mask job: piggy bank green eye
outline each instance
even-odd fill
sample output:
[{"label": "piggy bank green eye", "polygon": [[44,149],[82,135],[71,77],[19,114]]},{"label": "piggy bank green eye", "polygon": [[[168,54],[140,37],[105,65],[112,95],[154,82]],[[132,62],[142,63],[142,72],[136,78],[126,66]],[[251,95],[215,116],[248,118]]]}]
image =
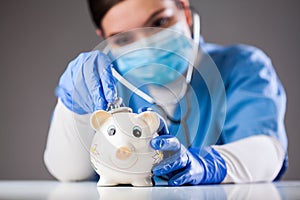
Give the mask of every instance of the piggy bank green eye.
[{"label": "piggy bank green eye", "polygon": [[142,131],[140,127],[139,126],[135,126],[133,129],[133,135],[138,138],[141,137],[142,133]]},{"label": "piggy bank green eye", "polygon": [[115,127],[114,126],[110,126],[107,131],[109,136],[111,136],[115,135],[116,131]]}]

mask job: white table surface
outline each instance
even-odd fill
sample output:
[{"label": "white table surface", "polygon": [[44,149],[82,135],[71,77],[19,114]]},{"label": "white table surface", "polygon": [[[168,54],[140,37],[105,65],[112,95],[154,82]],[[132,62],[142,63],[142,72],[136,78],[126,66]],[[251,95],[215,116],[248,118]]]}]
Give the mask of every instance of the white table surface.
[{"label": "white table surface", "polygon": [[300,181],[286,181],[270,183],[244,184],[228,184],[216,185],[194,186],[172,187],[126,187],[122,186],[116,187],[96,187],[96,182],[61,183],[54,181],[8,181],[0,180],[0,199],[72,199],[83,199],[88,200],[92,199],[109,200],[122,199],[127,200],[145,200],[155,200],[159,199],[168,200],[190,200],[199,199],[204,200],[209,199],[240,199],[245,200],[252,199],[256,200],[261,199],[273,200],[282,199],[294,199],[300,200]]}]

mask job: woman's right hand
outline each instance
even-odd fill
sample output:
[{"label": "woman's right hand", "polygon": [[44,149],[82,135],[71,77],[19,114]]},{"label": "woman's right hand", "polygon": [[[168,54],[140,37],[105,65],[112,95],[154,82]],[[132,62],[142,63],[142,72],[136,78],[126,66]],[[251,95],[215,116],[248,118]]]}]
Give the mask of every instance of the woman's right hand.
[{"label": "woman's right hand", "polygon": [[91,113],[97,110],[105,110],[108,103],[113,103],[117,98],[117,93],[113,75],[111,70],[112,66],[111,62],[107,55],[99,51],[91,51],[93,52],[82,53],[75,59],[69,63],[68,67],[62,75],[59,81],[58,87],[56,89],[56,94],[61,100],[64,105],[69,109],[74,112],[78,114],[84,114]]}]

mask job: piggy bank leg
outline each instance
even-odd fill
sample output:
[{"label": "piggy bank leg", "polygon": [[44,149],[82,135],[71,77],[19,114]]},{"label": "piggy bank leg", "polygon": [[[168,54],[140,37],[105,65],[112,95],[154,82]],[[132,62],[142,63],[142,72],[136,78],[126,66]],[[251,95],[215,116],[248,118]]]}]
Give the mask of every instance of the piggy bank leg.
[{"label": "piggy bank leg", "polygon": [[111,179],[101,176],[100,177],[100,178],[97,184],[97,186],[114,186],[119,184],[115,181]]},{"label": "piggy bank leg", "polygon": [[144,187],[149,187],[153,186],[151,178],[151,176],[146,176],[148,177],[144,177],[138,178],[131,183],[133,186]]}]

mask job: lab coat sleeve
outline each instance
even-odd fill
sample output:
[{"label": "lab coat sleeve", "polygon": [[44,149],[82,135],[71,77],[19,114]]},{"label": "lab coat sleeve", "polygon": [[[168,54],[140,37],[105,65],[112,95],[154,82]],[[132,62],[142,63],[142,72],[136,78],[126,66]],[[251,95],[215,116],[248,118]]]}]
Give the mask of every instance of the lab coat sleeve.
[{"label": "lab coat sleeve", "polygon": [[94,172],[91,166],[89,156],[89,148],[93,138],[94,132],[89,125],[89,119],[90,115],[79,115],[67,109],[59,99],[54,111],[49,131],[46,147],[44,154],[44,162],[50,173],[57,179],[61,181],[75,181],[91,179],[94,175]]},{"label": "lab coat sleeve", "polygon": [[213,146],[223,158],[226,164],[227,174],[225,178],[222,183],[238,183],[261,182],[268,182],[273,181],[281,169],[285,154],[284,150],[282,146],[278,141],[278,140],[270,136],[262,135],[258,135],[236,141],[228,144],[222,145],[217,145]]}]

